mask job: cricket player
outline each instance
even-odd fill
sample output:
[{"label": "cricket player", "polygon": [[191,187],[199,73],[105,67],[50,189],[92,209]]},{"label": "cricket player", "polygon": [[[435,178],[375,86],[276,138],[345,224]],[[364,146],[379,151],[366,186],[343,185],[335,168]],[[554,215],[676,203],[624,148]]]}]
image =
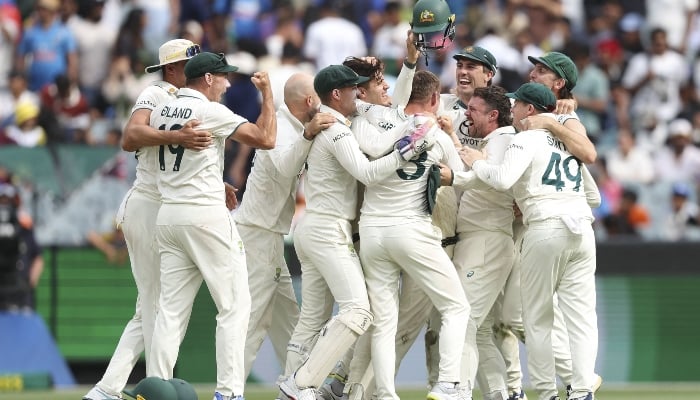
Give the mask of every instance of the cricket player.
[{"label": "cricket player", "polygon": [[[592,227],[593,217],[584,189],[582,163],[568,151],[564,143],[551,133],[542,129],[520,132],[511,142],[500,166],[487,163],[482,152],[467,148],[460,151],[463,160],[482,181],[500,190],[512,188],[526,227],[521,252],[521,291],[528,363],[532,381],[540,400],[558,399],[554,358],[551,335],[554,322],[554,294],[556,294],[565,320],[572,357],[572,388],[567,397],[572,400],[592,400],[595,358],[597,353],[597,323],[595,307],[595,240]],[[556,109],[556,99],[550,89],[539,83],[530,82],[523,85],[514,93],[507,94],[515,100],[512,110],[515,128],[521,130],[524,126],[519,122],[530,115],[548,113]]]},{"label": "cricket player", "polygon": [[[468,382],[473,386],[479,364],[487,357],[501,358],[497,351],[484,351],[485,346],[496,350],[492,335],[493,317],[490,312],[503,288],[512,267],[515,257],[512,227],[514,218],[513,209],[514,199],[511,191],[500,191],[482,184],[475,187],[466,183],[475,183],[479,180],[468,181],[462,178],[466,173],[459,170],[448,174],[455,179],[444,179],[446,184],[451,184],[462,192],[459,205],[456,230],[459,238],[454,251],[453,260],[469,303],[472,307],[465,346],[474,346],[464,352],[462,362],[462,382]],[[489,163],[500,164],[515,132],[512,126],[511,105],[504,89],[497,85],[475,88],[467,106],[466,116],[470,127],[469,136],[480,140],[476,149],[489,153]],[[481,387],[484,399],[504,399],[508,397],[503,376]],[[444,165],[440,175],[446,175]]]},{"label": "cricket player", "polygon": [[[527,57],[533,66],[529,76],[531,82],[537,82],[545,85],[551,90],[557,99],[556,120],[545,116],[537,115],[528,116],[523,122],[524,129],[546,129],[554,134],[563,141],[571,153],[585,163],[594,163],[597,156],[595,147],[588,137],[585,128],[571,105],[575,103],[571,92],[576,86],[578,79],[578,70],[574,62],[565,54],[557,52],[550,52],[540,57]],[[555,295],[555,318],[553,340],[557,374],[569,389],[572,373],[571,357],[562,313],[557,304]],[[594,392],[601,386],[602,378],[594,373]],[[598,191],[594,181],[585,187],[593,191]],[[584,171],[588,176],[588,171],[584,164]]]},{"label": "cricket player", "polygon": [[156,234],[160,248],[161,280],[160,308],[156,320],[150,357],[147,361],[147,375],[171,380],[179,349],[180,343],[188,322],[195,297],[204,279],[217,309],[216,348],[217,373],[214,400],[242,399],[245,381],[244,362],[245,337],[249,318],[251,300],[248,285],[244,247],[225,202],[224,186],[222,180],[225,141],[230,138],[252,147],[270,149],[275,145],[277,126],[269,79],[266,73],[257,72],[250,78],[263,95],[261,113],[255,124],[235,114],[219,102],[229,86],[228,73],[236,71],[237,67],[228,64],[224,55],[204,52],[192,58],[185,66],[186,86],[178,91],[177,99],[155,108],[150,122],[151,126],[161,129],[172,129],[195,119],[214,136],[212,145],[198,153],[176,146],[161,146],[156,157],[149,160],[159,166],[158,186],[162,201],[156,221]]},{"label": "cricket player", "polygon": [[249,374],[259,349],[268,333],[281,365],[284,369],[286,357],[286,349],[299,316],[299,310],[290,274],[284,256],[284,235],[289,233],[294,213],[298,180],[314,137],[335,122],[335,117],[327,113],[317,113],[321,102],[313,87],[313,76],[305,73],[296,73],[288,79],[284,87],[284,102],[277,111],[277,141],[274,149],[256,151],[252,167],[241,204],[234,216],[239,233],[245,247],[249,288],[253,295],[244,357],[245,375]]},{"label": "cricket player", "polygon": [[[321,111],[333,114],[336,119],[335,123],[315,138],[308,155],[304,185],[307,201],[306,212],[294,231],[294,245],[302,267],[302,306],[301,313],[288,347],[286,372],[289,377],[280,384],[281,391],[293,400],[315,399],[318,388],[336,363],[372,323],[373,317],[370,309],[361,266],[353,246],[350,222],[356,216],[357,180],[368,186],[388,176],[429,145],[418,135],[406,139],[408,144],[402,145],[384,157],[370,162],[361,151],[349,127],[348,117],[356,112],[357,85],[370,79],[358,75],[348,67],[341,65],[331,65],[319,71],[314,79],[314,87],[322,102]],[[338,303],[339,313],[331,318],[334,299]]]},{"label": "cricket player", "polygon": [[[373,57],[349,57],[342,63],[359,75],[370,79],[358,85],[357,98],[356,104],[357,114],[351,118],[352,122],[351,129],[362,151],[372,159],[378,158],[390,151],[395,143],[406,133],[404,127],[396,127],[391,123],[376,125],[369,122],[363,114],[379,109],[388,110],[399,107],[403,108],[408,100],[416,63],[420,54],[415,47],[412,33],[409,31],[406,38],[407,57],[397,79],[393,96],[389,96],[388,92],[389,86],[384,77],[384,62]],[[350,349],[336,365],[331,372],[327,380],[319,387],[318,394],[326,400],[338,399],[343,396],[343,392],[349,392],[351,385],[345,385],[351,373],[349,366],[354,365],[361,369],[352,373],[354,379],[360,379],[366,370],[369,362],[369,344],[364,338],[368,335],[363,335],[358,341],[357,345]],[[364,185],[358,182],[358,197],[356,207],[356,217],[351,224],[355,249],[359,252],[359,229],[357,224],[359,216],[359,208],[363,202],[364,190]],[[367,361],[360,364],[351,362],[357,351],[367,353],[359,356]]]},{"label": "cricket player", "polygon": [[[456,168],[461,166],[454,146],[448,135],[438,134],[436,143],[424,153],[411,159],[409,163],[377,184],[367,187],[360,220],[360,235],[363,241],[362,259],[370,301],[375,315],[375,324],[372,331],[371,355],[376,381],[376,395],[379,400],[398,399],[394,386],[395,358],[394,345],[396,338],[400,273],[404,270],[428,296],[442,317],[442,327],[439,378],[428,394],[428,399],[439,400],[459,399],[460,395],[460,360],[469,312],[469,305],[458,281],[458,277],[449,257],[441,248],[441,233],[433,224],[427,206],[428,173],[432,165],[441,162]],[[414,76],[411,98],[405,109],[406,115],[435,114],[439,103],[439,78],[430,72],[420,71]],[[429,129],[438,130],[436,125]]]},{"label": "cricket player", "polygon": [[181,128],[170,130],[158,130],[149,126],[150,115],[155,107],[173,99],[177,90],[185,84],[184,67],[187,60],[200,52],[200,46],[186,39],[173,39],[163,44],[159,50],[159,64],[147,67],[146,72],[162,71],[162,79],[152,83],[138,97],[125,127],[122,146],[125,151],[135,151],[138,162],[136,168],[136,181],[124,197],[117,216],[117,223],[123,229],[138,295],[134,316],[127,324],[102,379],[84,396],[82,400],[98,400],[119,399],[131,372],[143,351],[148,358],[160,290],[160,278],[158,246],[154,238],[156,216],[160,205],[160,196],[156,184],[157,166],[148,160],[157,156],[159,146],[176,145],[195,151],[203,150],[211,144],[210,133],[204,130],[196,131],[191,128],[196,125],[190,121]]}]

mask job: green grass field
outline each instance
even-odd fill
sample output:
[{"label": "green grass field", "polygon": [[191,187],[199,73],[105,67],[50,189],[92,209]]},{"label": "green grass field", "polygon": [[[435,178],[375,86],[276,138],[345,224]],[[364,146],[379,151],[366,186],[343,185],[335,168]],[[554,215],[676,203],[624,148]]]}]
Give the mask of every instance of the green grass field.
[{"label": "green grass field", "polygon": [[[700,384],[644,384],[625,386],[613,386],[607,388],[605,384],[596,395],[596,400],[700,400]],[[86,393],[89,387],[83,386],[75,389],[65,390],[39,391],[31,391],[16,393],[0,392],[0,399],[5,400],[80,400],[82,395]],[[273,400],[278,392],[270,387],[249,386],[246,390],[246,400]],[[404,400],[425,400],[426,390],[417,388],[400,388],[398,394]],[[205,385],[196,385],[200,400],[211,400],[213,387]],[[538,400],[533,392],[528,392],[528,397],[532,400]],[[475,393],[474,399],[480,399],[479,393]]]}]

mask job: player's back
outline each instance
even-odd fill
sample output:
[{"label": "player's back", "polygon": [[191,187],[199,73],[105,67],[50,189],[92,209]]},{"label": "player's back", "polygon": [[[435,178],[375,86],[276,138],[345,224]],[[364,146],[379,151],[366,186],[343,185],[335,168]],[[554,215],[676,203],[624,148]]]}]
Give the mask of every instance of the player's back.
[{"label": "player's back", "polygon": [[532,159],[530,165],[518,181],[513,185],[513,193],[523,214],[523,221],[526,223],[569,215],[576,218],[584,217],[593,219],[590,207],[587,205],[582,178],[582,163],[568,151],[564,143],[549,132],[544,130],[531,130],[516,134],[509,147],[522,148],[527,147],[532,149]]},{"label": "player's back", "polygon": [[438,163],[444,163],[453,168],[461,168],[461,161],[448,135],[438,129],[436,143],[428,150],[416,156],[410,160],[401,168],[375,185],[367,186],[361,211],[360,225],[369,226],[378,226],[399,225],[415,219],[425,219],[430,221],[431,217],[427,208],[426,190],[431,166]]},{"label": "player's back", "polygon": [[196,119],[202,123],[197,128],[209,131],[213,134],[213,144],[206,149],[199,151],[188,150],[181,146],[166,145],[160,146],[157,157],[160,173],[158,177],[158,188],[161,194],[163,204],[214,205],[225,204],[225,192],[223,182],[223,153],[225,141],[245,119],[234,114],[222,104],[209,101],[196,90],[181,89],[177,99],[156,108],[151,115],[150,125],[156,129],[167,130],[178,130],[188,121]]}]

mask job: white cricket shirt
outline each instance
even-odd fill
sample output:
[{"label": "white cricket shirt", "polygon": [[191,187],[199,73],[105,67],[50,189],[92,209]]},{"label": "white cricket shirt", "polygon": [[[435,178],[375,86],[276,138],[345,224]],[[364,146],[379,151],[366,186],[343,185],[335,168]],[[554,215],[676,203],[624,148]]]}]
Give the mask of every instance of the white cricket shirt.
[{"label": "white cricket shirt", "polygon": [[500,190],[506,190],[512,187],[514,196],[523,214],[523,221],[526,225],[532,222],[568,216],[578,220],[582,218],[593,220],[592,212],[587,203],[582,175],[582,163],[568,151],[562,141],[546,130],[529,130],[516,134],[505,152],[503,163],[499,165],[490,164],[484,160],[476,161],[471,168],[481,180]]},{"label": "white cricket shirt", "polygon": [[[500,191],[493,188],[476,179],[468,179],[470,175],[474,178],[474,172],[470,171],[466,172],[454,171],[454,187],[463,191],[459,204],[456,233],[486,231],[503,232],[512,236],[513,208],[514,198],[511,190]],[[500,165],[503,161],[506,150],[511,141],[515,136],[515,129],[511,126],[507,126],[496,129],[484,137],[478,150],[485,150],[488,155],[487,162],[492,165]]]},{"label": "white cricket shirt", "polygon": [[255,154],[252,168],[247,180],[246,189],[240,206],[234,216],[236,223],[263,228],[278,233],[285,234],[289,232],[295,209],[296,193],[299,176],[311,146],[312,142],[303,137],[304,125],[291,113],[286,105],[282,104],[276,112],[277,124],[277,137],[275,147],[269,150],[258,149]]},{"label": "white cricket shirt", "polygon": [[156,107],[151,114],[150,125],[156,129],[175,130],[179,129],[187,122],[194,119],[201,121],[198,129],[210,131],[213,136],[213,144],[206,149],[199,151],[188,150],[183,147],[170,145],[159,146],[155,159],[159,169],[158,186],[163,204],[177,204],[211,206],[225,204],[225,191],[223,181],[224,146],[226,140],[241,124],[246,123],[246,119],[234,113],[223,104],[210,101],[199,91],[188,88],[183,88],[178,91],[177,98],[163,105]]},{"label": "white cricket shirt", "polygon": [[375,185],[367,186],[361,211],[360,226],[391,226],[405,224],[420,219],[431,221],[431,216],[427,211],[426,192],[429,168],[434,164],[443,163],[454,169],[461,169],[463,164],[449,136],[439,131],[436,136],[437,141],[429,150],[416,156],[410,160],[402,167]]},{"label": "white cricket shirt", "polygon": [[330,113],[336,117],[337,122],[316,136],[311,146],[307,159],[307,172],[304,176],[304,186],[306,198],[306,213],[310,212],[329,215],[348,220],[353,220],[356,216],[357,186],[357,180],[368,186],[386,177],[400,167],[404,162],[396,151],[371,163],[362,152],[349,126],[351,122],[337,111],[323,104],[319,111]]}]

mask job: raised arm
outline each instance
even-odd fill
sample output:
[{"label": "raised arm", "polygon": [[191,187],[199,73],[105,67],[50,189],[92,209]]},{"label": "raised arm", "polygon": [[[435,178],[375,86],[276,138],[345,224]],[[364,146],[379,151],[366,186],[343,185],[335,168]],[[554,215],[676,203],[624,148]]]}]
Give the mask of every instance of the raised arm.
[{"label": "raised arm", "polygon": [[275,145],[277,133],[277,123],[271,87],[267,72],[255,72],[251,79],[253,83],[262,95],[262,99],[261,112],[255,124],[251,123],[244,123],[236,130],[235,139],[240,142],[256,148],[267,149],[272,149]]}]

